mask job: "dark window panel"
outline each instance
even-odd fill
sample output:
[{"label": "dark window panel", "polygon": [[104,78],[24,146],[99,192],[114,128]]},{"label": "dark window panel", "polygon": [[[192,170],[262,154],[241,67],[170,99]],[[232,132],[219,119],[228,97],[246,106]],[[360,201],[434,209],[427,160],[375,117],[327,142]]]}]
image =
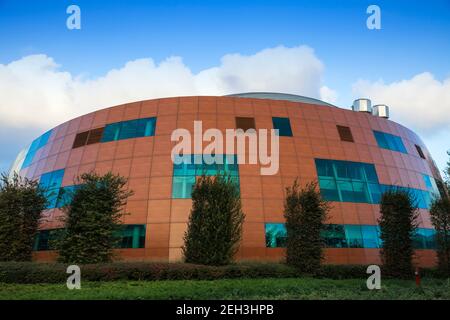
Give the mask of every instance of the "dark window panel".
[{"label": "dark window panel", "polygon": [[236,117],[236,129],[241,129],[245,131],[246,131],[249,129],[255,129],[256,131],[255,120],[256,119],[249,117]]},{"label": "dark window panel", "polygon": [[87,140],[89,135],[89,131],[85,131],[87,132],[82,132],[77,134],[74,141],[73,146],[73,148],[77,148],[86,145]]},{"label": "dark window panel", "polygon": [[350,142],[354,142],[354,141],[350,128],[346,126],[343,126],[337,125],[337,129],[341,140],[344,141]]},{"label": "dark window panel", "polygon": [[418,153],[421,158],[426,159],[426,158],[420,146],[416,145],[415,146]]},{"label": "dark window panel", "polygon": [[100,142],[103,134],[104,128],[99,128],[91,130],[90,130],[88,139],[86,144],[88,145]]},{"label": "dark window panel", "polygon": [[279,131],[279,136],[289,136],[289,137],[293,136],[290,124],[289,118],[274,117],[272,118],[273,122],[273,125],[274,129],[278,129]]}]

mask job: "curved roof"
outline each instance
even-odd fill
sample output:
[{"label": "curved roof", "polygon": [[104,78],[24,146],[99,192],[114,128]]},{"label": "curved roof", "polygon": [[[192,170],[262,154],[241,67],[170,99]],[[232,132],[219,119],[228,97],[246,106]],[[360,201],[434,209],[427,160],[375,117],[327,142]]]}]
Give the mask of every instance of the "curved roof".
[{"label": "curved roof", "polygon": [[249,92],[245,93],[240,93],[228,95],[225,95],[229,97],[252,98],[262,99],[283,100],[295,102],[299,102],[326,106],[337,107],[333,105],[318,99],[297,95],[291,94],[271,92]]}]

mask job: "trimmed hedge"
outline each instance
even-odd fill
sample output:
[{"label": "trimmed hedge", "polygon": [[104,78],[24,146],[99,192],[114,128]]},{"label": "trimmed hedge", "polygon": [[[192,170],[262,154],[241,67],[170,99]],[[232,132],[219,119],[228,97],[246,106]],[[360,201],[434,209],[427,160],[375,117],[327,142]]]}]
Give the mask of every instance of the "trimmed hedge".
[{"label": "trimmed hedge", "polygon": [[[281,263],[241,263],[218,267],[180,263],[128,262],[116,262],[118,263],[80,265],[82,281],[102,281],[135,280],[155,281],[160,280],[208,280],[242,278],[292,278],[309,276],[320,278],[340,279],[359,278],[364,279],[369,276],[366,272],[367,266],[357,265],[324,265],[315,274],[302,274],[296,269]],[[67,264],[53,263],[8,262],[0,264],[0,283],[19,283],[23,284],[44,283],[65,283],[69,275],[66,272]],[[421,275],[427,277],[445,277],[435,269],[424,269]]]}]

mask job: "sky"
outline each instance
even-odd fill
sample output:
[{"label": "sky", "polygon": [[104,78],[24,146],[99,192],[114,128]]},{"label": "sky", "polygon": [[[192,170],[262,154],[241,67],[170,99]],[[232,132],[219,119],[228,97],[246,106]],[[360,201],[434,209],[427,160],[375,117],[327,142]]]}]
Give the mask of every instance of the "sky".
[{"label": "sky", "polygon": [[[391,107],[391,119],[412,129],[421,136],[440,168],[444,169],[447,159],[446,150],[450,149],[450,0],[407,1],[399,0],[377,1],[352,0],[338,1],[296,1],[279,0],[265,1],[205,0],[117,1],[75,0],[0,0],[0,172],[7,170],[18,152],[40,134],[53,127],[76,116],[105,107],[131,101],[167,96],[209,94],[217,95],[249,91],[276,91],[311,96],[347,109],[355,98],[368,97],[375,103],[384,103]],[[81,30],[69,30],[66,25],[68,5],[78,5],[81,11]],[[368,5],[376,4],[381,9],[381,30],[367,29]]]}]

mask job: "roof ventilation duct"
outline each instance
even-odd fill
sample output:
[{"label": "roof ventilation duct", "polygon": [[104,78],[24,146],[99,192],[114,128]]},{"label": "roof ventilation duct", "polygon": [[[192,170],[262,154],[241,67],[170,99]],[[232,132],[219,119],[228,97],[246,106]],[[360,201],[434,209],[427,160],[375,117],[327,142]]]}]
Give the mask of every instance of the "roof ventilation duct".
[{"label": "roof ventilation duct", "polygon": [[352,109],[353,111],[362,112],[372,113],[371,99],[370,101],[370,99],[361,98],[363,99],[358,99],[353,102]]},{"label": "roof ventilation duct", "polygon": [[373,106],[373,115],[384,118],[388,119],[389,117],[389,107],[386,105],[382,104],[378,104],[378,105]]}]

